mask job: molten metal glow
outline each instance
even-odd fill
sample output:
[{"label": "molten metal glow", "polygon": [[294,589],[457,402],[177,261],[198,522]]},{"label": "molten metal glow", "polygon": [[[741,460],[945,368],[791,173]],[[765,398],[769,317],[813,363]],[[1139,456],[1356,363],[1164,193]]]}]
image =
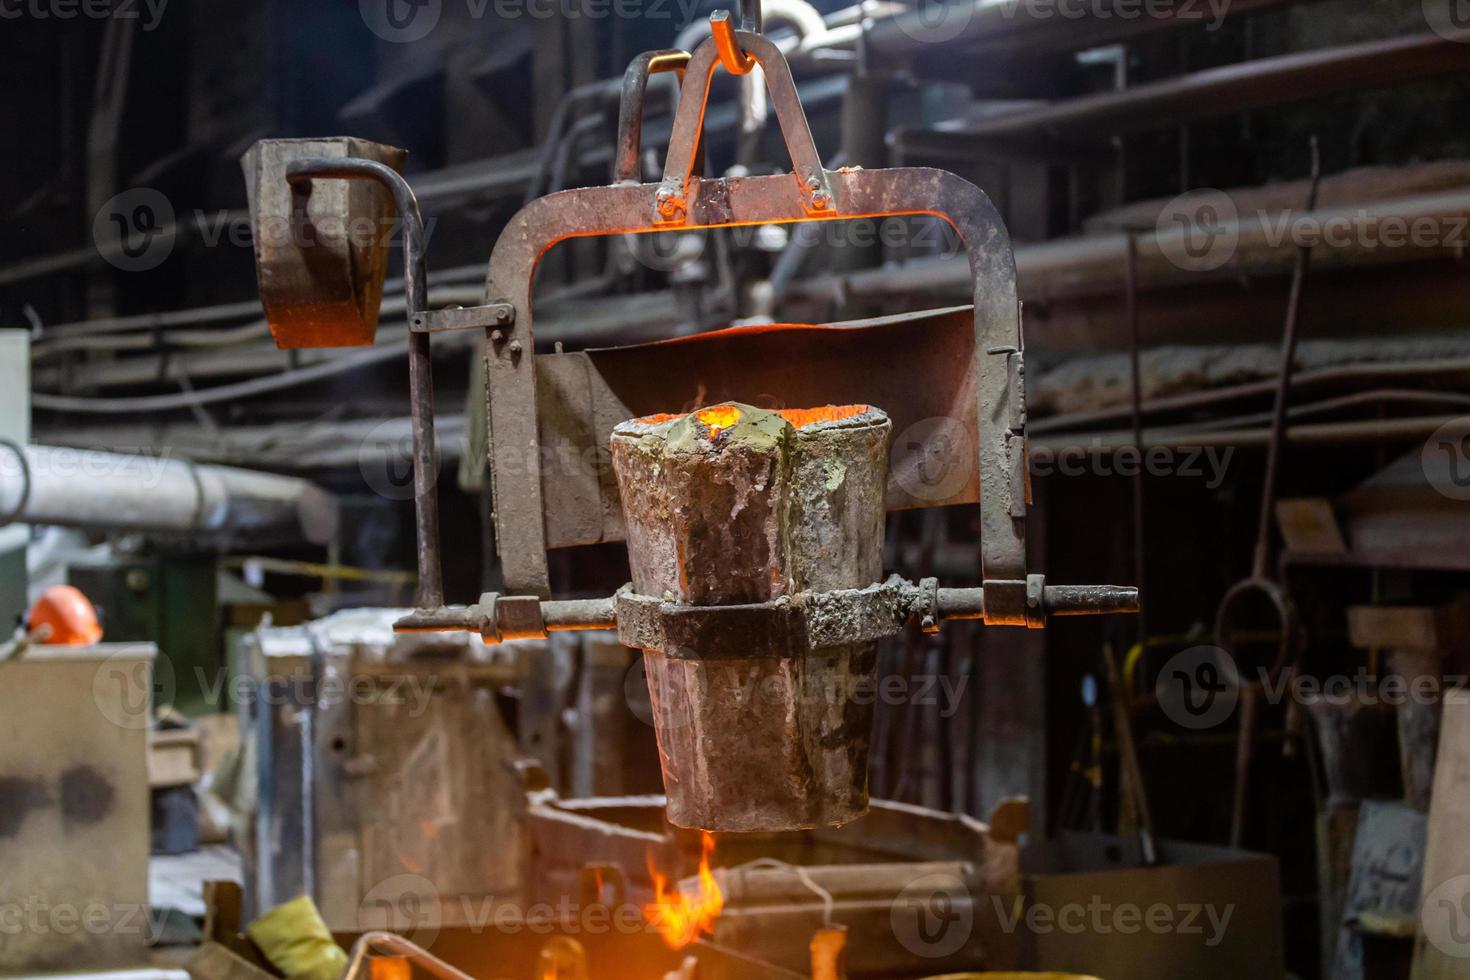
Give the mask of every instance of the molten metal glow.
[{"label": "molten metal glow", "polygon": [[711,439],[721,431],[737,424],[742,416],[740,409],[732,405],[718,405],[698,411],[695,416],[698,421],[708,427]]},{"label": "molten metal glow", "polygon": [[[828,405],[818,407],[773,409],[795,428],[800,429],[819,422],[839,421],[860,415],[871,410],[870,406],[864,404]],[[743,416],[741,409],[733,405],[725,404],[700,409],[690,414],[707,428],[711,437],[737,424]],[[644,425],[653,426],[684,417],[683,414],[659,413],[636,418],[636,422]]]},{"label": "molten metal glow", "polygon": [[781,409],[777,412],[795,428],[800,429],[812,424],[827,421],[838,421],[858,415],[869,410],[868,405],[827,405],[822,407]]},{"label": "molten metal glow", "polygon": [[696,941],[702,934],[713,935],[715,923],[723,907],[723,895],[710,868],[709,860],[715,848],[711,834],[703,833],[702,838],[702,853],[697,875],[698,893],[692,896],[675,886],[671,891],[667,876],[658,871],[650,860],[649,870],[655,887],[655,901],[645,907],[644,914],[649,922],[661,935],[670,949],[681,949]]}]

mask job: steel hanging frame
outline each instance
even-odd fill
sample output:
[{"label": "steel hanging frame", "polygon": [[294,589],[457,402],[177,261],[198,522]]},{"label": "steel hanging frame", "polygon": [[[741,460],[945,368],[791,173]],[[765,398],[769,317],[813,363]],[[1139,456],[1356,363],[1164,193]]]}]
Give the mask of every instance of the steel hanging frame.
[{"label": "steel hanging frame", "polygon": [[[950,224],[967,253],[974,279],[982,572],[987,594],[987,621],[1025,624],[1025,520],[1027,491],[1021,324],[1014,261],[1008,233],[996,208],[979,188],[949,172],[926,168],[825,170],[821,163],[786,60],[775,45],[760,34],[729,29],[728,19],[715,17],[715,35],[697,48],[687,63],[663,178],[660,182],[567,190],[532,201],[509,222],[491,255],[486,301],[514,307],[513,324],[488,330],[485,351],[490,442],[487,456],[494,494],[496,539],[508,592],[550,598],[540,469],[537,426],[532,284],[537,263],[556,244],[577,237],[723,228],[743,225],[930,215]],[[758,177],[705,178],[696,175],[696,161],[709,90],[717,64],[729,68],[760,64],[793,165],[793,173]],[[620,127],[619,158],[637,160],[637,117],[625,99]],[[633,63],[625,90],[641,94],[647,82],[637,77],[658,60],[641,57]],[[667,66],[677,62],[677,52],[663,52]]]},{"label": "steel hanging frame", "polygon": [[[424,253],[422,222],[411,190],[399,175],[347,160],[309,159],[291,163],[288,179],[369,179],[392,190],[405,229],[405,259],[409,278],[410,374],[419,576],[418,609],[395,625],[404,630],[477,630],[488,639],[542,636],[557,629],[606,629],[618,625],[618,599],[551,601],[538,408],[532,289],[538,261],[557,244],[574,238],[803,222],[926,216],[946,221],[966,252],[974,281],[973,307],[981,586],[973,589],[939,590],[935,581],[887,583],[896,624],[911,619],[932,630],[944,619],[981,619],[989,625],[1043,627],[1048,615],[1089,615],[1137,611],[1137,590],[1107,586],[1053,587],[1025,566],[1025,517],[1029,500],[1021,314],[1012,246],[1000,214],[981,189],[953,174],[932,168],[826,169],[819,158],[788,64],[776,45],[754,30],[736,30],[723,10],[711,16],[712,36],[693,52],[657,51],[635,57],[624,79],[613,185],[561,191],[532,201],[513,217],[498,239],[489,263],[485,306],[430,312],[423,303]],[[486,385],[487,443],[496,543],[508,595],[488,594],[469,608],[443,605],[429,342],[436,331],[483,329]],[[698,174],[704,116],[716,67],[741,76],[759,64],[792,162],[792,173],[755,177],[706,178]],[[650,75],[675,71],[681,78],[680,94],[663,175],[658,183],[637,183],[643,103]]]}]

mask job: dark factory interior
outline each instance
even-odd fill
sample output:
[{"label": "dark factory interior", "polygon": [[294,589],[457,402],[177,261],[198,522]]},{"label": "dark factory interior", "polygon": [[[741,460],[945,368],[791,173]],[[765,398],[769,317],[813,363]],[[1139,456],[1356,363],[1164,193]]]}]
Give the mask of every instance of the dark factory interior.
[{"label": "dark factory interior", "polygon": [[1439,0],[0,0],[0,339],[0,976],[143,980],[900,980],[1470,980],[1470,3]]}]

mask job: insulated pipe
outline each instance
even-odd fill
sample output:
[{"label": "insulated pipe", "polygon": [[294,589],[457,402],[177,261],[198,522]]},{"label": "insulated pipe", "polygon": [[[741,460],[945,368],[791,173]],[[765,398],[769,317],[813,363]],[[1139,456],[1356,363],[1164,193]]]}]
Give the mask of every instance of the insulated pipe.
[{"label": "insulated pipe", "polygon": [[35,445],[23,446],[0,440],[0,524],[14,521],[115,531],[155,532],[327,543],[335,536],[338,524],[337,498],[312,483],[298,478],[224,466],[198,465],[179,459]]},{"label": "insulated pipe", "polygon": [[[1313,242],[1313,267],[1328,270],[1458,258],[1470,242],[1470,190],[1452,190],[1377,201],[1354,202],[1318,208],[1309,212],[1272,210],[1240,214],[1208,229],[1165,220],[1137,239],[1138,282],[1145,290],[1286,274],[1294,267],[1298,237]],[[1128,235],[1119,232],[1079,236],[1016,248],[1017,282],[1023,303],[1045,303],[1080,297],[1116,295],[1125,265]],[[964,297],[974,283],[966,257],[962,255],[913,261],[902,266],[823,276],[789,284],[788,296],[820,299],[834,295],[869,298],[925,292],[937,303]],[[1219,258],[1205,266],[1192,249],[1209,232],[1220,246]]]},{"label": "insulated pipe", "polygon": [[[901,13],[864,17],[860,6],[832,15],[823,30],[800,39],[782,39],[778,43],[793,64],[816,71],[826,66],[846,66],[839,54],[863,43],[874,56],[893,58],[934,52],[936,44],[961,48],[981,45],[994,50],[1021,43],[1050,50],[1075,50],[1119,40],[1123,37],[1198,24],[1199,18],[1185,15],[1193,8],[1181,3],[1178,15],[1170,17],[1131,16],[1121,8],[1124,0],[1108,0],[1117,10],[1080,20],[1039,11],[1040,17],[1016,16],[1017,4],[987,0],[968,0],[945,7],[937,33],[932,11],[924,6]],[[421,196],[426,202],[439,194],[535,179],[540,167],[503,154],[419,178]],[[0,269],[0,287],[101,263],[108,256],[90,244]],[[617,98],[623,81],[620,77],[594,82],[573,91],[578,94]],[[1228,11],[1234,16],[1285,5],[1297,0],[1237,0]],[[180,235],[190,230],[186,222],[162,228]],[[1024,29],[1024,39],[1016,37]]]},{"label": "insulated pipe", "polygon": [[1465,72],[1470,66],[1470,32],[1452,35],[1425,33],[1251,60],[1127,88],[1059,101],[1033,110],[1023,110],[982,119],[956,132],[928,130],[900,134],[904,151],[917,155],[936,150],[966,155],[994,153],[1004,147],[1041,147],[1102,140],[1121,134],[1145,131],[1232,114]]},{"label": "insulated pipe", "polygon": [[[1092,4],[1048,2],[1028,3],[1017,0],[954,0],[937,7],[924,4],[905,5],[896,15],[874,18],[864,38],[872,55],[887,59],[912,55],[941,44],[953,49],[994,54],[1005,50],[1054,51],[1081,50],[1149,33],[1210,23],[1214,16],[1205,4],[1172,4],[1162,17],[1153,12],[1140,17],[1138,5],[1127,0],[1097,0]],[[1298,2],[1294,0],[1235,0],[1220,17],[1236,17]],[[1079,8],[1088,8],[1081,17]]]}]

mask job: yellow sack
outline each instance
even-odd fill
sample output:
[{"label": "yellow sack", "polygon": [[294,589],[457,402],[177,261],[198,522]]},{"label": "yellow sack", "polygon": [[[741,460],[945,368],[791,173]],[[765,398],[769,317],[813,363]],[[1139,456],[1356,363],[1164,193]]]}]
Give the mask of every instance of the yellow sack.
[{"label": "yellow sack", "polygon": [[248,926],[247,934],[274,966],[284,973],[288,980],[339,980],[347,967],[347,953],[337,945],[310,897],[302,895],[270,910]]}]

